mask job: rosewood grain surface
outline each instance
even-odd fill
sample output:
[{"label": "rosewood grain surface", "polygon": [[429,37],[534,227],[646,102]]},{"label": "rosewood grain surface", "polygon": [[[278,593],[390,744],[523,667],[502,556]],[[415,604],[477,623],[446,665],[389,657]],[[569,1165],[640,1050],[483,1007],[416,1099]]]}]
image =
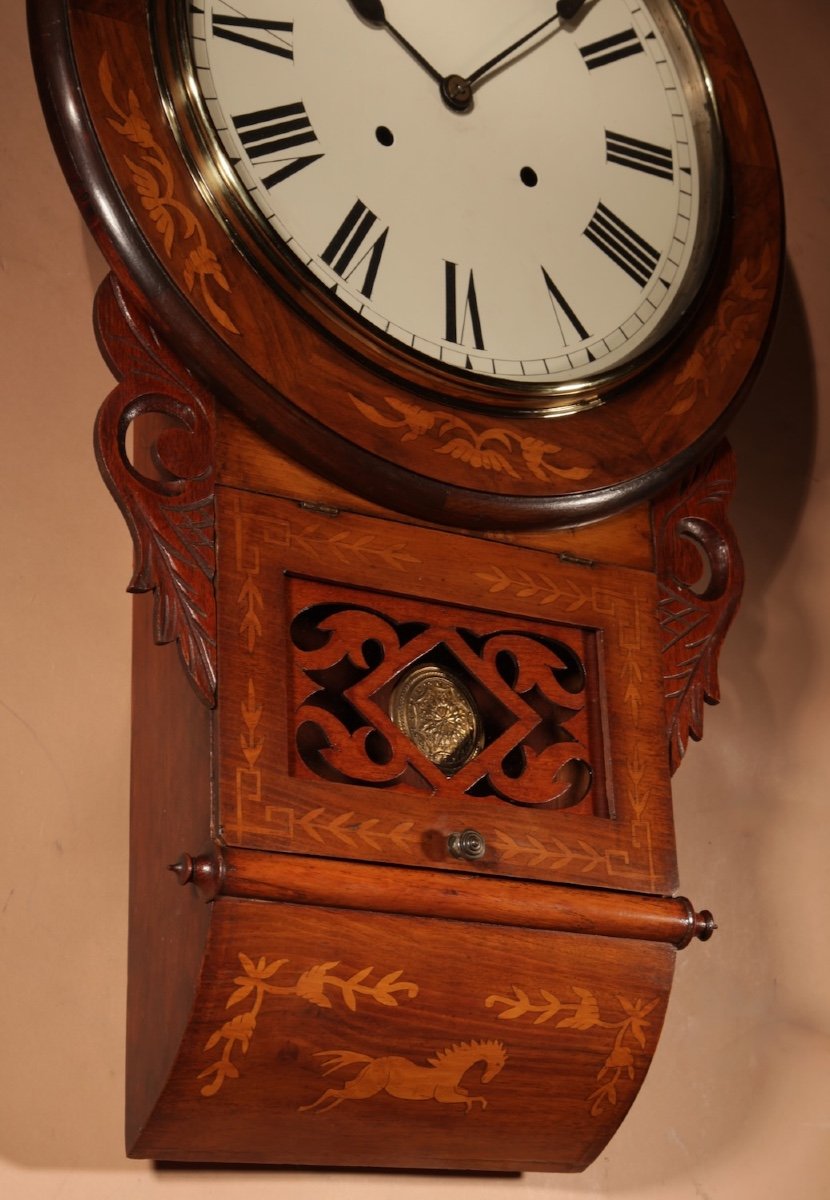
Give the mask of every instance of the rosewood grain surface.
[{"label": "rosewood grain surface", "polygon": [[[218,489],[220,544],[219,589],[221,834],[232,845],[504,874],[665,893],[676,885],[655,577],[642,571],[564,563],[544,553],[344,513],[334,517],[304,510],[297,503]],[[489,795],[436,776],[384,713],[385,690],[408,664],[407,654],[455,651],[462,662],[464,630],[469,644],[498,634],[518,636],[508,655],[519,663],[517,646],[555,644],[563,629],[586,650],[586,683],[575,719],[587,741],[593,787],[573,809],[527,803],[541,793],[510,799],[506,779]],[[547,724],[538,711],[539,693],[532,678],[519,686],[526,728],[524,763],[535,770],[568,746],[562,742],[548,750],[534,740]],[[487,842],[487,855],[472,868],[456,862],[446,852],[448,834],[470,827],[480,830]],[[511,710],[505,694],[497,733],[500,740],[515,737],[519,698]],[[338,694],[336,669],[322,676],[326,654],[343,661],[347,689]],[[316,720],[322,729],[315,760],[308,754],[304,729]],[[368,673],[359,665],[372,650],[386,639],[383,661]],[[317,623],[304,642],[295,631],[304,612]],[[415,767],[418,778],[386,769],[391,760]],[[426,632],[406,641],[397,629],[426,626]],[[386,745],[371,762],[371,731]]]},{"label": "rosewood grain surface", "polygon": [[[310,471],[280,451],[223,405],[217,410],[216,483],[229,487],[300,500],[307,504],[409,523],[416,519],[397,509],[385,508]],[[544,550],[566,557],[649,570],[654,568],[654,555],[649,503],[640,503],[604,520],[566,528],[518,529],[483,528],[463,531],[468,535]]]},{"label": "rosewood grain surface", "polygon": [[310,904],[363,911],[420,916],[651,941],[666,942],[681,950],[695,938],[706,941],[714,931],[714,920],[707,910],[698,913],[684,897],[659,898],[625,893],[456,875],[421,869],[415,877],[408,869],[230,848],[218,842],[198,856],[184,853],[174,866],[180,884],[192,884],[207,902],[220,895],[246,899]]},{"label": "rosewood grain surface", "polygon": [[190,686],[174,646],[155,647],[152,635],[152,601],[143,595],[134,599],[133,686],[133,715],[130,820],[130,899],[127,1016],[127,1142],[131,1143],[145,1123],[168,1076],[197,990],[201,961],[211,919],[210,909],[191,892],[176,887],[169,869],[185,845],[203,846],[211,836],[211,714]]},{"label": "rosewood grain surface", "polygon": [[[127,1140],[133,1154],[196,1160],[566,1170],[586,1166],[621,1121],[655,1050],[676,947],[712,932],[712,918],[681,899],[595,889],[642,887],[655,847],[664,855],[662,891],[670,890],[674,868],[659,680],[663,668],[656,577],[642,569],[564,561],[555,553],[358,514],[319,512],[289,500],[220,487],[224,619],[219,630],[223,686],[219,715],[237,759],[233,775],[220,776],[221,806],[226,813],[246,796],[259,820],[271,784],[258,793],[275,735],[290,761],[290,701],[303,677],[301,636],[291,681],[276,668],[291,661],[293,621],[324,603],[338,609],[348,649],[349,622],[357,615],[357,653],[368,608],[400,625],[436,621],[444,636],[467,626],[485,636],[511,636],[517,663],[529,633],[539,638],[534,671],[558,644],[586,665],[590,640],[603,638],[589,695],[596,711],[609,702],[619,710],[592,722],[614,784],[621,762],[647,798],[645,817],[634,799],[626,827],[626,798],[618,788],[547,813],[563,823],[547,839],[530,830],[534,805],[507,805],[488,859],[468,866],[446,858],[446,834],[470,818],[458,798],[434,800],[426,837],[412,838],[406,798],[345,786],[338,801],[330,781],[289,776],[283,794],[306,803],[288,854],[220,846],[225,891],[213,905],[177,885],[167,868],[214,837],[212,715],[197,699],[172,646],[152,647],[150,599],[136,599]],[[164,349],[147,330],[137,341],[121,302],[97,315],[123,379],[105,408],[103,452],[130,489],[130,518],[158,526],[155,506],[170,482],[185,490],[194,474],[212,490],[210,462],[193,471],[191,397],[172,403]],[[723,523],[720,461],[657,507],[673,536],[689,520]],[[426,986],[397,966],[377,967],[368,947],[385,944],[390,958],[414,946],[431,973],[434,1009],[411,1017],[398,1044],[382,1022],[426,993]],[[524,1072],[507,1090],[503,1114],[491,1114],[491,1087],[504,1086],[514,1065]],[[466,1025],[474,1008],[470,962],[478,966],[484,1021]],[[230,948],[232,926],[243,936],[249,917],[255,918],[256,944]],[[314,1048],[320,1009],[331,1022],[331,1045]],[[385,1131],[382,1144],[364,1137],[367,1110]],[[131,422],[138,436],[133,459],[124,458],[122,436]],[[695,550],[674,571],[694,582]],[[288,848],[270,829],[252,845]],[[526,877],[572,879],[579,887],[525,882]],[[394,1058],[397,1083],[373,1091]],[[291,1085],[268,1076],[273,1064],[290,1067]],[[474,1124],[471,1130],[446,1129],[447,1112]],[[536,956],[548,973],[531,980],[526,967]],[[362,933],[353,952],[346,932],[353,921]],[[373,1034],[354,1021],[370,1006]],[[583,712],[581,740],[591,745],[591,722]],[[282,716],[267,701],[283,687]],[[535,1116],[517,1124],[515,1102]],[[620,711],[640,734],[630,743]],[[284,461],[277,454],[268,468],[276,479]],[[198,867],[207,882],[214,851]],[[244,673],[261,653],[260,676]],[[643,770],[649,742],[655,766]],[[238,1100],[233,1085],[254,1089]],[[182,431],[171,438],[170,415]],[[290,1087],[305,1089],[295,1105]]]},{"label": "rosewood grain surface", "polygon": [[[197,990],[197,982],[210,924],[210,909],[174,885],[169,869],[185,845],[207,845],[214,832],[212,784],[212,713],[196,691],[173,643],[158,645],[158,608],[149,594],[133,597],[132,714],[130,809],[130,857],[126,1083],[126,1138],[129,1146],[151,1113],[174,1061]],[[132,460],[139,479],[146,481],[154,472],[153,453],[159,430],[153,419],[135,423]],[[134,339],[127,336],[127,350],[136,350]]]},{"label": "rosewood grain surface", "polygon": [[164,1091],[131,1153],[191,1160],[498,1170],[579,1170],[596,1156],[629,1109],[649,1065],[664,1016],[676,952],[666,945],[450,922],[219,898],[212,907],[211,934],[191,1021]]}]

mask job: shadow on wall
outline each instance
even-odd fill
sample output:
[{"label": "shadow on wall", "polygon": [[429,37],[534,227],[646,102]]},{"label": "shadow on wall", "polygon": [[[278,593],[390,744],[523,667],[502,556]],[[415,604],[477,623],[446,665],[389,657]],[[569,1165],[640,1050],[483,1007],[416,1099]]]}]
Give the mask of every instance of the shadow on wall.
[{"label": "shadow on wall", "polygon": [[[600,1164],[567,1186],[579,1193],[601,1184],[603,1195],[635,1194],[660,1184],[668,1190],[697,1173],[710,1178],[714,1162],[733,1157],[766,1126],[765,1118],[786,1082],[774,1076],[770,1048],[787,1014],[779,1010],[779,980],[787,969],[771,931],[780,917],[781,895],[769,877],[766,841],[780,825],[781,787],[789,753],[787,724],[793,728],[818,666],[817,633],[799,599],[805,582],[795,569],[775,591],[775,611],[769,609],[769,592],[787,566],[807,501],[816,449],[818,399],[813,347],[798,281],[787,263],[779,315],[764,367],[729,434],[738,462],[738,490],[730,511],[746,566],[747,582],[742,607],[725,645],[719,671],[723,706],[707,711],[703,745],[691,744],[675,780],[674,792],[681,888],[698,907],[712,905],[720,929],[707,946],[694,945],[681,953],[662,1040],[638,1101]],[[773,620],[776,630],[784,622],[793,634],[777,655],[770,652]],[[771,675],[777,657],[783,669]],[[784,594],[788,612],[778,611]]]},{"label": "shadow on wall", "polygon": [[[802,703],[812,694],[820,659],[814,613],[804,606],[804,564],[791,555],[803,517],[814,472],[818,419],[818,397],[814,354],[805,308],[791,263],[786,266],[779,318],[763,373],[729,436],[738,457],[738,489],[730,512],[746,566],[746,590],[737,623],[727,640],[722,676],[724,699],[741,708],[740,726],[755,743],[756,781],[760,786],[752,804],[762,803],[765,782],[774,777],[777,755],[786,755],[787,731],[781,716],[795,729]],[[770,629],[769,594],[776,581],[775,633]],[[776,815],[771,807],[763,815],[771,821]],[[777,649],[769,643],[774,635],[781,641]],[[768,796],[769,806],[779,798]]]},{"label": "shadow on wall", "polygon": [[786,262],[779,315],[762,373],[729,435],[739,459],[739,489],[731,511],[746,561],[750,590],[747,602],[763,595],[785,559],[800,522],[812,476],[817,434],[818,404],[814,354],[805,309],[791,262]]}]

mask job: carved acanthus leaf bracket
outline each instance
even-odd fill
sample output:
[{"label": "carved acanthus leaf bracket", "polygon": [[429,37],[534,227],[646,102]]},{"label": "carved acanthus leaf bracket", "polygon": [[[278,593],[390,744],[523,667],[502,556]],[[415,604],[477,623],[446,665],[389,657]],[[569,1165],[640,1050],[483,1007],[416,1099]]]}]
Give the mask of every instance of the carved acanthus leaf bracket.
[{"label": "carved acanthus leaf bracket", "polygon": [[664,674],[670,761],[672,772],[680,765],[690,736],[697,741],[703,736],[703,701],[714,704],[720,699],[717,666],[720,649],[740,601],[744,578],[743,564],[737,542],[726,513],[735,485],[735,461],[731,450],[725,442],[691,478],[655,503],[653,515],[659,589],[659,617],[663,638]]},{"label": "carved acanthus leaf bracket", "polygon": [[[176,641],[188,675],[201,699],[211,707],[216,700],[215,520],[213,486],[213,400],[182,367],[136,310],[111,275],[101,286],[96,297],[95,325],[102,351],[119,384],[102,404],[95,427],[95,450],[101,474],[128,523],[134,542],[135,564],[129,592],[154,591],[154,637],[157,645]],[[132,458],[127,447],[128,432],[135,421],[152,417],[148,462]]]}]

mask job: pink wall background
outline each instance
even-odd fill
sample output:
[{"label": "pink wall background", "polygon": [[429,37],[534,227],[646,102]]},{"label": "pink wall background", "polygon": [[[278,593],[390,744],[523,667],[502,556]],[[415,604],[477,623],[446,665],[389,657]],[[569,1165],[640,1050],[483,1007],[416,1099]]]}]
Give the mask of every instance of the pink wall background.
[{"label": "pink wall background", "polygon": [[129,695],[129,537],[96,472],[89,439],[93,416],[111,382],[93,341],[89,308],[103,265],[72,203],[48,143],[31,79],[22,0],[5,0],[0,17],[2,185],[0,189],[0,312],[3,394],[0,416],[0,596],[0,762],[4,823],[0,852],[0,1194],[13,1200],[119,1200],[123,1196],[260,1197],[404,1200],[613,1197],[617,1200],[825,1200],[830,1194],[830,870],[830,314],[828,300],[830,11],[825,0],[730,0],[764,87],[779,141],[789,215],[789,264],[780,321],[764,372],[733,433],[742,479],[734,514],[749,570],[746,599],[721,661],[722,706],[707,713],[705,741],[692,749],[677,779],[676,804],[683,892],[715,912],[721,927],[713,942],[683,952],[663,1040],[636,1106],[606,1154],[583,1176],[476,1177],[159,1169],[124,1160],[121,1144],[124,1022]]}]

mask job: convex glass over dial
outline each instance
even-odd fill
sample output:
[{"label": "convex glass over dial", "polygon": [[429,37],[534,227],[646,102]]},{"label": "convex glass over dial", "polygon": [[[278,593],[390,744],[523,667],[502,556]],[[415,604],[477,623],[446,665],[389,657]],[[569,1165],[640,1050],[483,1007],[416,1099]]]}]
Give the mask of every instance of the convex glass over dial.
[{"label": "convex glass over dial", "polygon": [[305,273],[389,348],[525,395],[529,387],[568,394],[642,363],[680,322],[704,280],[717,231],[721,177],[719,139],[705,74],[681,13],[667,0],[382,0],[180,0],[193,112],[207,149],[203,177],[213,191],[227,189],[248,209],[276,260]]}]

